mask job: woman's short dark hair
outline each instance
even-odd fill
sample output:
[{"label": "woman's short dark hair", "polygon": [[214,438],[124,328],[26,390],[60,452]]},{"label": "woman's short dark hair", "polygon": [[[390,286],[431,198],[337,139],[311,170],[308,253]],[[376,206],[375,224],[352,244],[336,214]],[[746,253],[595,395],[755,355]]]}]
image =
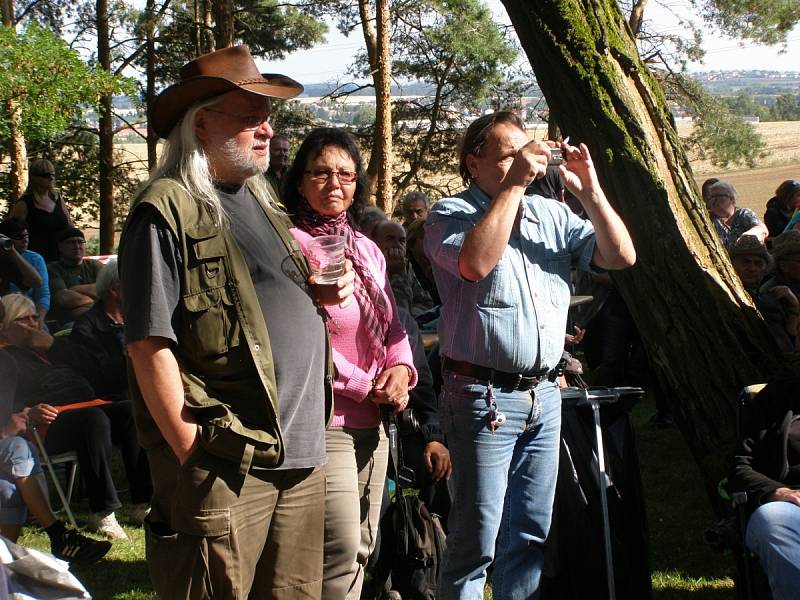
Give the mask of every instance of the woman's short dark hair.
[{"label": "woman's short dark hair", "polygon": [[348,209],[351,225],[358,227],[363,211],[367,204],[368,188],[359,148],[355,138],[345,130],[337,128],[318,128],[313,130],[306,136],[299,148],[292,164],[286,174],[282,187],[281,200],[290,213],[296,212],[303,199],[299,190],[299,186],[309,162],[318,157],[326,147],[336,147],[345,151],[354,162],[357,174],[356,187],[352,204]]},{"label": "woman's short dark hair", "polygon": [[787,205],[796,192],[800,191],[800,183],[796,180],[786,180],[781,183],[775,191],[775,195],[782,204]]},{"label": "woman's short dark hair", "polygon": [[459,172],[465,185],[469,185],[473,179],[467,166],[467,155],[479,156],[493,127],[500,124],[509,124],[517,127],[524,132],[525,128],[524,122],[516,113],[509,111],[498,111],[478,118],[469,125],[461,142],[459,160]]}]

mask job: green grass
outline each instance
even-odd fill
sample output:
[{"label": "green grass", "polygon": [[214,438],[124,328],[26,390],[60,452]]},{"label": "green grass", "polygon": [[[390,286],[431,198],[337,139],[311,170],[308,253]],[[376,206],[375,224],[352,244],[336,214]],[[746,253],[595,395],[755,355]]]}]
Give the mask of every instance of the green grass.
[{"label": "green grass", "polygon": [[[71,570],[96,600],[155,600],[156,596],[152,591],[144,557],[144,537],[142,527],[126,526],[127,512],[124,508],[115,514],[129,537],[129,541],[114,541],[112,548],[102,562],[86,567],[76,567]],[[46,533],[35,527],[26,527],[18,540],[19,544],[47,551],[51,548]],[[79,525],[87,519],[88,507],[80,502],[73,502],[73,509]],[[53,493],[51,499],[57,507],[57,496]],[[57,515],[63,519],[63,514]]]},{"label": "green grass", "polygon": [[654,598],[658,600],[714,600],[733,597],[733,557],[729,554],[716,554],[704,543],[703,532],[717,521],[703,488],[699,473],[686,444],[676,427],[660,429],[649,426],[648,421],[655,411],[652,401],[647,399],[634,408],[632,417],[636,433],[650,536],[651,563]]},{"label": "green grass", "polygon": [[[702,534],[716,519],[704,494],[697,469],[677,428],[659,429],[649,426],[647,422],[654,412],[653,403],[647,399],[634,408],[632,416],[637,438],[650,534],[651,565],[655,600],[726,600],[733,597],[733,560],[731,556],[715,554],[704,543]],[[92,567],[75,569],[75,573],[97,600],[154,600],[144,559],[144,542],[141,528],[125,526],[131,541],[115,543],[104,561]],[[27,527],[20,538],[20,543],[44,550],[50,550],[46,535],[34,527]],[[85,504],[73,502],[78,520],[85,520],[88,509]],[[116,514],[123,525],[127,515],[124,509]],[[487,589],[485,598],[492,599],[491,589]],[[55,494],[50,495],[57,502]]]}]

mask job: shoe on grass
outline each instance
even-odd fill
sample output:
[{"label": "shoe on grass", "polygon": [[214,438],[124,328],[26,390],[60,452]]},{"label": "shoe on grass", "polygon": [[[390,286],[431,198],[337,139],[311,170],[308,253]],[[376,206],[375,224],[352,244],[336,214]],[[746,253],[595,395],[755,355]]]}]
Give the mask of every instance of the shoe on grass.
[{"label": "shoe on grass", "polygon": [[89,515],[87,528],[91,530],[96,531],[105,537],[110,540],[127,540],[128,536],[118,522],[113,511],[106,513],[92,513]]},{"label": "shoe on grass", "polygon": [[145,518],[150,513],[150,505],[147,503],[141,503],[132,505],[129,515],[128,522],[132,525],[137,526],[141,526]]},{"label": "shoe on grass", "polygon": [[102,559],[110,549],[112,545],[110,541],[99,541],[87,537],[75,530],[67,529],[64,533],[55,540],[51,542],[51,552],[55,557],[73,564],[82,565],[90,565],[95,563]]}]

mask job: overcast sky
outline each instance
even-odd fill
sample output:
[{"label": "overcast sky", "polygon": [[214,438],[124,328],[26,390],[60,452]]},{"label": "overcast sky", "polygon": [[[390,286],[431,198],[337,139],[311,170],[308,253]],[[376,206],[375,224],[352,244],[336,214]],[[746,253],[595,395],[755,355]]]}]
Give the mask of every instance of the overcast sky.
[{"label": "overcast sky", "polygon": [[[796,28],[789,35],[787,53],[779,54],[780,47],[761,47],[753,45],[742,45],[735,40],[723,37],[717,32],[707,31],[704,37],[706,56],[703,63],[689,65],[691,71],[751,69],[760,69],[800,71],[800,30]],[[328,35],[328,43],[309,50],[296,52],[283,61],[259,62],[266,71],[285,73],[306,84],[328,82],[344,76],[346,68],[352,61],[352,56],[364,45],[359,29],[347,38],[340,35],[332,25]],[[654,22],[654,28],[680,34],[681,28],[676,17],[663,7],[651,2],[645,14],[646,18]],[[488,0],[497,20],[502,23],[510,22],[499,0]],[[673,4],[683,2],[687,0],[671,0]],[[684,9],[682,14],[690,14]]]}]

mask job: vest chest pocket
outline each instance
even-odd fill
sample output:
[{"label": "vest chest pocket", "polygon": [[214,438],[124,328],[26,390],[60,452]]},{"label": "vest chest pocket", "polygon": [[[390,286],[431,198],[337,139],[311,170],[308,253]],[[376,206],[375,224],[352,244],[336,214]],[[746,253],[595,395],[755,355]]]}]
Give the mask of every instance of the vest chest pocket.
[{"label": "vest chest pocket", "polygon": [[207,234],[186,231],[187,251],[187,269],[184,294],[182,300],[184,311],[184,343],[188,343],[196,357],[210,357],[226,353],[231,348],[240,345],[240,327],[232,297],[228,289],[228,279],[225,262],[226,258],[225,242],[218,230]]},{"label": "vest chest pocket", "polygon": [[191,295],[183,297],[183,305],[185,309],[185,324],[186,341],[196,352],[198,357],[208,357],[225,353],[231,348],[239,345],[240,328],[235,309],[225,288],[213,288]]}]

